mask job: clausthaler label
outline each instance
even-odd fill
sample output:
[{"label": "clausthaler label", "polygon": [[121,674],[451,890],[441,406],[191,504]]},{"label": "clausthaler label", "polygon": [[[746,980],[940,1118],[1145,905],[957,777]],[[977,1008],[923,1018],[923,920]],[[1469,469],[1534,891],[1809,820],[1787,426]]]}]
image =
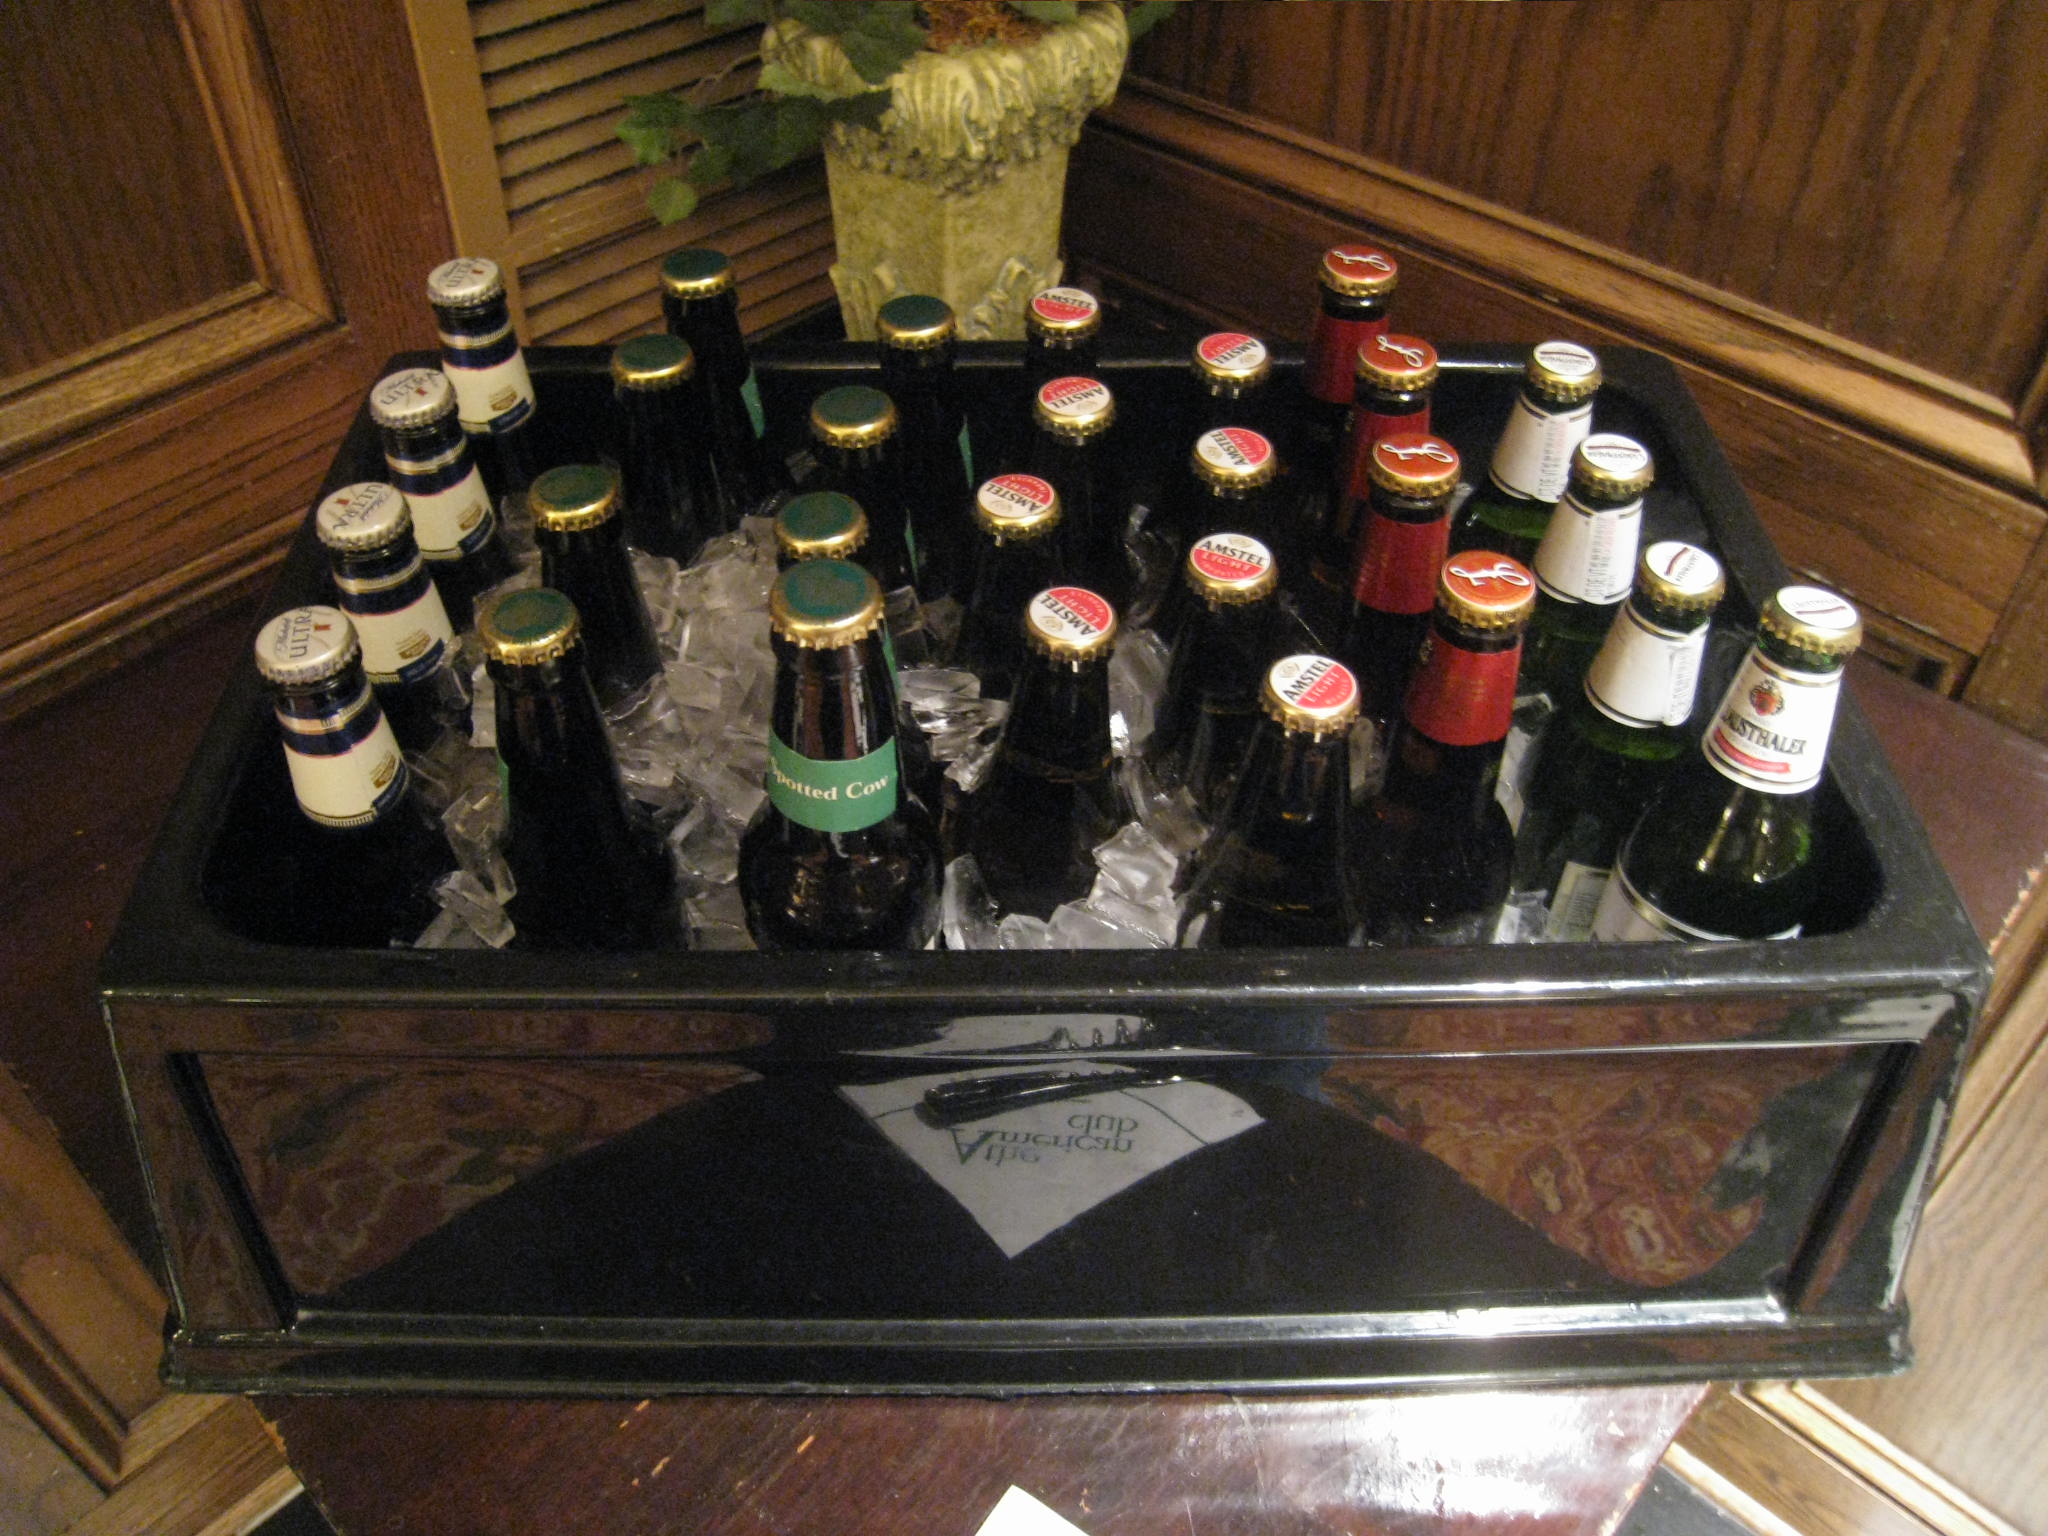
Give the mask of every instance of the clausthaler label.
[{"label": "clausthaler label", "polygon": [[1821,779],[1841,678],[1840,671],[1817,674],[1794,671],[1752,650],[1705,733],[1703,748],[1711,763],[1738,783],[1774,794],[1793,794],[1813,787]]},{"label": "clausthaler label", "polygon": [[776,735],[770,735],[771,758],[767,780],[768,797],[779,812],[798,825],[825,832],[853,832],[873,825],[896,813],[899,773],[897,747],[893,739],[863,757],[847,760],[816,759],[802,756]]}]

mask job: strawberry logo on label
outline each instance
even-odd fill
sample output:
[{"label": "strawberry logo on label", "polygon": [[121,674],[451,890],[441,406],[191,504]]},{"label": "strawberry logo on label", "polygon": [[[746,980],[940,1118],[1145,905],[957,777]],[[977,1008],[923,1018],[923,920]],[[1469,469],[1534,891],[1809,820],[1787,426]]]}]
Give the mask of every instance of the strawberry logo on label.
[{"label": "strawberry logo on label", "polygon": [[1051,380],[1040,388],[1039,402],[1047,411],[1057,415],[1076,416],[1091,414],[1110,402],[1110,393],[1106,385],[1097,380],[1082,376],[1070,376]]},{"label": "strawberry logo on label", "polygon": [[1217,333],[1205,337],[1198,346],[1198,356],[1212,367],[1245,371],[1255,370],[1266,361],[1267,350],[1261,341],[1242,333]]},{"label": "strawberry logo on label", "polygon": [[1097,594],[1084,588],[1064,586],[1043,591],[1033,599],[1029,611],[1030,622],[1048,638],[1084,641],[1095,639],[1108,632],[1114,623],[1114,613],[1109,603]]},{"label": "strawberry logo on label", "polygon": [[1272,555],[1259,541],[1243,536],[1225,534],[1209,536],[1198,542],[1190,552],[1189,561],[1192,568],[1211,580],[1238,586],[1251,585],[1272,568]]},{"label": "strawberry logo on label", "polygon": [[1259,433],[1245,428],[1227,427],[1206,432],[1198,442],[1198,451],[1203,460],[1219,468],[1247,470],[1262,467],[1272,458],[1273,450],[1267,439]]},{"label": "strawberry logo on label", "polygon": [[1391,275],[1396,269],[1392,259],[1370,247],[1346,245],[1332,248],[1325,254],[1325,263],[1331,270],[1340,274],[1361,277]]},{"label": "strawberry logo on label", "polygon": [[1004,474],[984,483],[979,492],[980,505],[989,516],[1001,520],[1021,520],[1035,517],[1054,504],[1056,496],[1052,486],[1041,478],[1024,474]]},{"label": "strawberry logo on label", "polygon": [[1760,680],[1750,691],[1748,697],[1751,707],[1758,716],[1767,718],[1781,712],[1785,707],[1785,700],[1782,691],[1774,680],[1767,677]]},{"label": "strawberry logo on label", "polygon": [[1084,290],[1070,287],[1056,287],[1037,294],[1031,302],[1032,311],[1040,318],[1051,323],[1071,324],[1089,319],[1098,313],[1099,306],[1095,298]]},{"label": "strawberry logo on label", "polygon": [[1269,678],[1275,695],[1291,706],[1320,718],[1327,718],[1354,706],[1358,696],[1356,680],[1348,668],[1330,658],[1314,655],[1295,655],[1273,665]]},{"label": "strawberry logo on label", "polygon": [[1429,344],[1410,338],[1383,334],[1373,338],[1366,348],[1373,353],[1375,363],[1382,368],[1391,368],[1390,359],[1404,363],[1410,371],[1422,372],[1436,363],[1436,352]]}]

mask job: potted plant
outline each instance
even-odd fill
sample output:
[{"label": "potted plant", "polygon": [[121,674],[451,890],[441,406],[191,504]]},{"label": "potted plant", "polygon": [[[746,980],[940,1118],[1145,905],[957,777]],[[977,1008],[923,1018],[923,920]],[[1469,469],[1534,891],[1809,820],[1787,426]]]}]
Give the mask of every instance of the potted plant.
[{"label": "potted plant", "polygon": [[1131,40],[1170,9],[1171,0],[1129,5],[1112,0],[924,0],[709,0],[705,18],[715,26],[757,22],[763,26],[757,90],[735,103],[707,104],[723,77],[704,82],[688,97],[670,94],[632,98],[619,132],[643,164],[682,163],[650,189],[650,209],[664,224],[689,216],[704,188],[747,181],[823,149],[827,165],[838,257],[831,271],[850,338],[872,338],[878,305],[900,292],[934,293],[952,305],[965,338],[1018,337],[1028,297],[1060,280],[1059,229],[1067,158],[1087,113],[1111,99]]}]

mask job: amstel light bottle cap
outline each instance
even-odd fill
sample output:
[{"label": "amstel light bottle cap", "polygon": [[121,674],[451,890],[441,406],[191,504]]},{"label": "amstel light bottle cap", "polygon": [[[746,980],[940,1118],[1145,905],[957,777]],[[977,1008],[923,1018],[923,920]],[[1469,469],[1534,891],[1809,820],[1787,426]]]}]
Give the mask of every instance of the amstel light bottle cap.
[{"label": "amstel light bottle cap", "polygon": [[1244,427],[1223,427],[1202,434],[1197,440],[1191,455],[1191,467],[1198,479],[1211,488],[1220,491],[1247,491],[1270,483],[1278,473],[1278,459],[1270,441],[1262,434]]},{"label": "amstel light bottle cap", "polygon": [[536,527],[553,532],[575,532],[599,526],[616,515],[620,491],[618,474],[607,465],[575,464],[550,468],[533,479],[527,495]]},{"label": "amstel light bottle cap", "polygon": [[691,379],[696,371],[694,353],[686,342],[665,332],[630,338],[616,346],[610,358],[611,378],[621,389],[633,391],[658,391],[674,387]]},{"label": "amstel light bottle cap", "polygon": [[850,559],[867,541],[870,526],[863,510],[853,498],[837,492],[821,491],[798,495],[785,504],[775,519],[775,536],[779,551],[791,560]]},{"label": "amstel light bottle cap", "polygon": [[1534,577],[1522,563],[1496,551],[1473,550],[1450,557],[1441,569],[1438,591],[1438,608],[1452,621],[1470,629],[1499,630],[1518,627],[1527,621],[1535,602],[1536,586]]},{"label": "amstel light bottle cap", "polygon": [[562,592],[545,586],[502,593],[488,602],[476,617],[477,631],[488,660],[512,667],[537,666],[559,659],[578,643],[580,636],[580,617],[572,601]]},{"label": "amstel light bottle cap", "polygon": [[1789,585],[1778,590],[1766,603],[1759,620],[1761,630],[1808,654],[1829,658],[1846,657],[1860,645],[1863,629],[1860,613],[1850,602],[1828,590],[1806,585]]},{"label": "amstel light bottle cap", "polygon": [[723,252],[702,247],[682,249],[665,258],[660,269],[660,281],[665,292],[679,298],[696,299],[727,291],[733,287],[734,279],[730,261]]},{"label": "amstel light bottle cap", "polygon": [[1570,467],[1571,485],[1609,502],[1639,498],[1655,481],[1652,455],[1640,442],[1620,434],[1595,432],[1582,441],[1575,451]]},{"label": "amstel light bottle cap", "polygon": [[302,687],[325,682],[343,673],[359,656],[359,642],[349,618],[338,609],[323,605],[310,605],[287,610],[268,621],[257,636],[254,649],[258,673],[274,684],[289,687]]},{"label": "amstel light bottle cap", "polygon": [[1371,297],[1391,293],[1398,282],[1398,264],[1384,252],[1362,244],[1342,244],[1326,250],[1320,263],[1319,277],[1323,286],[1335,293],[1348,297]]},{"label": "amstel light bottle cap", "polygon": [[1069,345],[1098,333],[1102,324],[1101,307],[1095,296],[1078,287],[1060,286],[1044,290],[1034,296],[1026,307],[1025,318],[1027,332],[1038,340]]},{"label": "amstel light bottle cap", "polygon": [[439,368],[414,368],[387,375],[374,386],[370,395],[370,411],[374,423],[381,428],[398,431],[412,430],[436,424],[455,415],[457,404],[452,385]]},{"label": "amstel light bottle cap", "polygon": [[1566,341],[1547,341],[1534,347],[1525,369],[1526,386],[1547,399],[1562,403],[1575,403],[1589,398],[1602,383],[1602,372],[1596,355],[1585,347]]},{"label": "amstel light bottle cap", "polygon": [[1286,729],[1320,736],[1345,731],[1356,721],[1360,707],[1360,693],[1355,677],[1348,668],[1331,658],[1312,654],[1296,654],[1274,663],[1267,672],[1260,699],[1265,712]]},{"label": "amstel light bottle cap", "polygon": [[1063,510],[1054,486],[1042,478],[1025,474],[1004,474],[984,482],[977,490],[973,512],[979,529],[1004,541],[1034,539],[1052,531],[1059,524]]},{"label": "amstel light bottle cap", "polygon": [[506,293],[501,269],[495,261],[482,257],[459,257],[435,267],[426,280],[430,305],[440,308],[473,308],[489,303]]},{"label": "amstel light bottle cap", "polygon": [[1198,377],[1212,385],[1248,388],[1264,381],[1271,373],[1271,357],[1269,349],[1255,337],[1238,332],[1218,332],[1203,337],[1193,351],[1193,367]]},{"label": "amstel light bottle cap", "polygon": [[1066,441],[1089,441],[1106,432],[1115,419],[1115,400],[1108,386],[1096,379],[1082,376],[1068,376],[1050,380],[1039,389],[1034,408],[1035,419],[1039,427]]},{"label": "amstel light bottle cap", "polygon": [[1108,601],[1084,587],[1058,586],[1038,593],[1027,606],[1023,626],[1027,643],[1039,653],[1063,662],[1080,663],[1107,656],[1119,628],[1116,613]]},{"label": "amstel light bottle cap", "polygon": [[324,497],[313,512],[313,525],[320,530],[320,543],[344,554],[353,554],[361,550],[385,548],[412,531],[412,511],[395,485],[386,485],[382,480],[366,480],[357,485],[345,485],[331,496]]},{"label": "amstel light bottle cap", "polygon": [[1726,585],[1724,569],[1714,556],[1695,545],[1679,541],[1660,541],[1648,547],[1640,556],[1635,591],[1660,608],[1685,614],[1713,609],[1725,594]]},{"label": "amstel light bottle cap", "polygon": [[1418,500],[1429,500],[1450,494],[1458,483],[1462,464],[1455,448],[1445,440],[1425,433],[1396,433],[1380,439],[1374,445],[1368,461],[1368,481],[1396,495]]},{"label": "amstel light bottle cap", "polygon": [[891,299],[881,306],[877,315],[878,336],[884,347],[898,350],[919,351],[935,349],[954,339],[957,328],[953,309],[942,299],[930,295],[904,294]]},{"label": "amstel light bottle cap", "polygon": [[894,402],[883,392],[868,386],[846,385],[826,390],[815,399],[809,416],[813,439],[829,447],[855,449],[872,446],[893,437],[898,427],[898,415]]},{"label": "amstel light bottle cap", "polygon": [[777,576],[770,595],[770,617],[773,634],[803,649],[839,649],[858,643],[884,622],[884,606],[881,591],[873,577],[861,566],[843,560],[819,559],[793,565]]},{"label": "amstel light bottle cap", "polygon": [[1277,587],[1277,569],[1272,553],[1264,543],[1244,534],[1222,533],[1204,537],[1190,548],[1184,567],[1184,579],[1190,591],[1207,602],[1223,605],[1252,604],[1272,593]]},{"label": "amstel light bottle cap", "polygon": [[1405,393],[1425,388],[1434,382],[1439,372],[1439,356],[1432,344],[1415,337],[1393,334],[1379,334],[1362,343],[1356,353],[1355,372],[1357,378],[1388,391]]}]

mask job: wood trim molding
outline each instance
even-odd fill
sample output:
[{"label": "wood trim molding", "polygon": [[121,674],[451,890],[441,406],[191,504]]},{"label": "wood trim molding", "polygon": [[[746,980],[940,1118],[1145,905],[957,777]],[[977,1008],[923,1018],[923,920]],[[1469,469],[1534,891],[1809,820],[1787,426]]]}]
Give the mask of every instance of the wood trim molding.
[{"label": "wood trim molding", "polygon": [[181,1412],[177,1424],[184,1430],[123,1481],[100,1506],[70,1526],[64,1536],[213,1536],[243,1536],[297,1493],[302,1487],[253,1405],[240,1398],[188,1398],[204,1410],[194,1419]]},{"label": "wood trim molding", "polygon": [[2003,487],[2033,492],[2039,480],[2016,405],[1535,219],[1269,122],[1143,79],[1131,79],[1100,119],[1114,129],[1245,182],[1368,222],[1450,264],[1545,303],[1567,294],[1572,311],[1654,342],[1660,349],[1903,444]]}]

